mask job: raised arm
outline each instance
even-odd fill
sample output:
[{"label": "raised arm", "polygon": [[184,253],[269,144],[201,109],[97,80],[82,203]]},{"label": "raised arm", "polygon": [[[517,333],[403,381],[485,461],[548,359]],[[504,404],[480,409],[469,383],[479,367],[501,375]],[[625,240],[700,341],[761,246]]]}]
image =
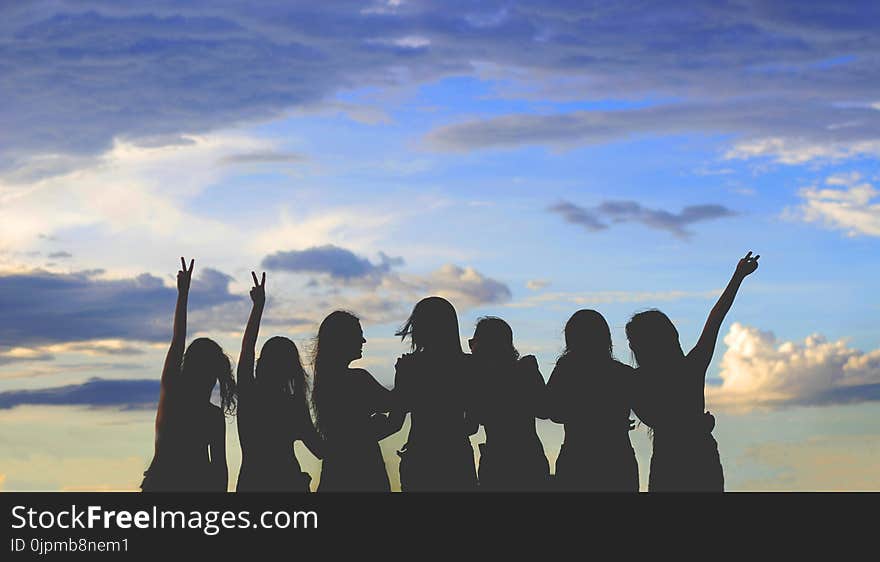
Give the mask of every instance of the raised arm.
[{"label": "raised arm", "polygon": [[181,257],[182,268],[177,275],[177,283],[178,293],[174,317],[172,340],[164,364],[161,379],[161,385],[160,402],[170,380],[179,374],[185,347],[188,296],[194,264],[194,258],[190,263],[189,270],[186,265],[185,258]]},{"label": "raised arm", "polygon": [[745,277],[754,272],[758,267],[759,254],[753,257],[751,250],[740,260],[730,281],[710,313],[698,342],[688,355],[688,358],[696,362],[704,375],[712,358],[721,326],[734,301],[736,295]]},{"label": "raised arm", "polygon": [[255,272],[251,272],[254,284],[250,291],[250,296],[253,304],[244,333],[238,362],[237,373],[239,391],[249,388],[254,379],[255,349],[259,331],[261,319],[265,304],[265,289],[266,275],[263,271],[261,281],[258,281]]}]

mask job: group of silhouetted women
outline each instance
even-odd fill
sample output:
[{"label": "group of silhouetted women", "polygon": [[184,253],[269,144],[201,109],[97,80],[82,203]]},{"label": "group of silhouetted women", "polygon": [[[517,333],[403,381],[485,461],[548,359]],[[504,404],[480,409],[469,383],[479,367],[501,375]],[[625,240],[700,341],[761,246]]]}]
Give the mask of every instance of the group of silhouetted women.
[{"label": "group of silhouetted women", "polygon": [[[299,440],[322,462],[318,491],[391,491],[379,441],[401,430],[408,413],[411,421],[407,442],[398,453],[401,488],[405,491],[639,491],[639,469],[628,433],[636,426],[631,413],[650,428],[653,447],[649,476],[649,491],[723,491],[724,479],[716,442],[712,435],[715,419],[704,407],[705,378],[723,321],[744,278],[758,268],[758,257],[748,253],[738,264],[730,282],[712,310],[697,344],[685,355],[676,328],[665,314],[654,309],[634,315],[625,327],[637,369],[614,359],[609,325],[596,310],[578,310],[564,326],[565,347],[546,385],[534,356],[519,356],[509,324],[497,317],[481,317],[469,342],[470,354],[462,350],[457,314],[451,302],[436,296],[420,300],[397,335],[410,342],[412,351],[398,358],[393,391],[385,388],[367,371],[349,366],[362,356],[365,340],[359,318],[346,311],[334,311],[320,323],[312,360],[312,389],[297,346],[284,336],[267,339],[257,359],[255,349],[265,302],[265,277],[253,274],[252,305],[234,378],[230,361],[215,341],[198,337],[185,349],[187,303],[194,262],[181,259],[172,342],[164,364],[156,422],[155,453],[141,486],[144,491],[227,491],[225,416],[236,415],[243,458],[236,490],[309,492],[311,476],[301,470],[292,445]],[[535,425],[537,417],[564,424],[565,434],[553,477]],[[470,438],[483,425],[487,441],[481,445],[478,471]],[[220,407],[210,401],[219,382]]]}]

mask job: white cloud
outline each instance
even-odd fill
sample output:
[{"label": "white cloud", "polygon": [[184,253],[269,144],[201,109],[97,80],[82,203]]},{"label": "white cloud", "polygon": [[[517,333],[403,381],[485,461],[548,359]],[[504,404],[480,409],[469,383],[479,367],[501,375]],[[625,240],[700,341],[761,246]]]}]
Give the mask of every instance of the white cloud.
[{"label": "white cloud", "polygon": [[150,238],[176,239],[184,229],[192,240],[204,243],[228,233],[228,228],[219,222],[197,217],[183,210],[181,203],[197,195],[227,172],[216,164],[223,158],[242,153],[269,149],[266,142],[240,135],[222,134],[208,137],[191,137],[192,143],[151,147],[140,146],[129,142],[117,141],[112,149],[86,166],[62,174],[39,179],[27,185],[17,184],[0,175],[0,191],[3,195],[0,207],[0,236],[6,245],[15,248],[25,246],[43,233],[53,233],[63,229],[97,227],[112,236],[121,232],[135,230]]},{"label": "white cloud", "polygon": [[756,406],[777,406],[787,404],[822,404],[845,403],[880,399],[880,349],[867,352],[851,348],[845,340],[830,341],[819,333],[808,337],[802,342],[781,341],[771,332],[735,323],[724,338],[727,349],[722,358],[720,376],[723,382],[720,387],[707,387],[707,397],[711,407],[723,407],[733,409],[750,409]]},{"label": "white cloud", "polygon": [[799,195],[804,202],[794,210],[787,209],[784,216],[822,225],[827,228],[845,231],[848,236],[866,235],[871,236],[880,236],[880,202],[877,198],[879,192],[870,183],[862,182],[860,174],[855,173],[847,175],[837,175],[827,178],[825,184],[835,188],[808,187],[801,190]]},{"label": "white cloud", "polygon": [[775,137],[766,137],[741,141],[736,143],[724,155],[725,159],[740,159],[744,160],[761,157],[771,158],[778,163],[790,165],[798,165],[818,160],[827,160],[834,161],[863,156],[876,157],[880,156],[880,141],[876,140],[852,141],[838,141],[820,142],[798,139]]},{"label": "white cloud", "polygon": [[547,287],[551,284],[550,281],[542,279],[535,279],[527,281],[526,286],[529,289],[535,291],[543,289]]}]

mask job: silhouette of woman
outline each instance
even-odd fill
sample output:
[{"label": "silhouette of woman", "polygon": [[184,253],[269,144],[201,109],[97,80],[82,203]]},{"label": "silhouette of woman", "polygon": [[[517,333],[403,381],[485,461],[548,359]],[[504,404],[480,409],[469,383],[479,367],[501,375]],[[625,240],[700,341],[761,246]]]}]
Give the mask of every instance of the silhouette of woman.
[{"label": "silhouette of woman", "polygon": [[254,374],[255,347],[265,302],[265,272],[260,283],[252,271],[254,286],[250,292],[253,305],[244,334],[238,364],[238,412],[237,419],[242,455],[242,461],[236,491],[284,491],[309,492],[310,475],[302,471],[292,448],[294,441],[301,439],[313,454],[320,458],[322,442],[312,423],[306,398],[306,377],[296,345],[288,338],[276,336],[266,341],[256,364],[256,378]]},{"label": "silhouette of woman", "polygon": [[706,372],[711,361],[721,325],[733,302],[742,281],[758,268],[758,257],[749,252],[738,264],[731,280],[710,313],[697,345],[686,356],[682,351],[677,330],[667,316],[656,309],[634,315],[626,327],[627,335],[638,366],[636,370],[636,388],[634,408],[637,416],[653,430],[653,449],[649,480],[649,491],[723,491],[724,479],[716,442],[711,433],[715,423],[714,417],[705,410],[704,386]]},{"label": "silhouette of woman", "polygon": [[[155,445],[154,456],[141,484],[142,491],[226,491],[228,475],[225,447],[225,413],[232,415],[235,410],[236,396],[230,361],[218,344],[207,338],[198,338],[191,343],[184,353],[188,296],[194,264],[192,259],[188,270],[184,258],[181,258],[182,269],[177,274],[178,295],[175,313],[172,340],[163,368],[155,427]],[[218,380],[220,384],[221,406],[217,407],[210,402],[213,390]]]},{"label": "silhouette of woman", "polygon": [[319,327],[314,362],[315,385],[312,397],[317,416],[318,428],[324,439],[324,457],[318,491],[366,491],[389,492],[390,485],[382,455],[378,443],[376,424],[373,419],[373,414],[390,411],[392,393],[377,382],[367,370],[349,368],[349,364],[362,356],[362,347],[366,341],[358,318],[349,312],[335,311],[325,318]]},{"label": "silhouette of woman", "polygon": [[469,358],[461,349],[458,320],[454,307],[446,300],[437,296],[426,298],[417,303],[406,323],[395,335],[411,339],[412,352],[401,356],[396,363],[394,407],[389,417],[387,435],[394,433],[402,427],[406,414],[411,413],[411,424],[407,443],[400,452],[400,480],[403,491],[428,491],[473,490],[476,486],[476,474],[473,449],[468,437],[477,431],[477,425],[467,418],[466,395],[471,386]]},{"label": "silhouette of woman", "polygon": [[533,355],[522,357],[514,346],[512,329],[503,319],[485,316],[478,321],[473,338],[469,340],[473,364],[476,395],[470,415],[474,421],[483,425],[486,433],[486,443],[480,445],[480,458],[478,476],[480,489],[492,491],[534,491],[546,489],[549,477],[549,465],[541,442],[536,432],[535,417],[548,417],[544,410],[545,384]]},{"label": "silhouette of woman", "polygon": [[615,360],[612,354],[612,344],[609,326],[603,316],[595,310],[578,310],[567,322],[565,328],[565,350],[558,360],[547,386],[550,416],[553,421],[564,424],[565,438],[556,465],[554,484],[558,489],[576,491],[622,491],[637,492],[639,488],[638,467],[629,436],[632,398],[632,368]]}]

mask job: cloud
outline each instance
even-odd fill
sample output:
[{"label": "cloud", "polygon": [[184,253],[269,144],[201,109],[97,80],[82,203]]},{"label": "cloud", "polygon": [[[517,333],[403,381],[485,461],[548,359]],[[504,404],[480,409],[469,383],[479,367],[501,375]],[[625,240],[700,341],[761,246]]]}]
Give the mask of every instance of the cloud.
[{"label": "cloud", "polygon": [[721,386],[707,388],[707,395],[711,405],[734,409],[750,409],[756,406],[775,407],[794,404],[811,405],[844,404],[857,402],[880,400],[880,349],[866,352],[848,347],[846,340],[830,341],[818,334],[807,337],[803,342],[779,341],[773,333],[735,323],[724,338],[727,349],[721,360]]},{"label": "cloud", "polygon": [[0,365],[17,362],[32,361],[53,361],[57,355],[73,353],[96,357],[141,355],[145,353],[144,349],[120,339],[80,341],[26,347],[15,347],[5,350],[0,350]]},{"label": "cloud", "polygon": [[433,150],[457,152],[488,148],[509,148],[540,144],[567,147],[607,143],[639,137],[695,133],[717,135],[734,135],[734,146],[726,154],[727,158],[775,157],[778,162],[789,164],[801,163],[818,158],[832,159],[866,154],[875,156],[880,153],[880,112],[865,107],[839,106],[828,103],[805,102],[801,104],[786,103],[773,100],[753,99],[723,103],[688,102],[671,105],[655,105],[634,109],[603,111],[580,111],[551,114],[513,114],[473,120],[437,127],[425,136],[425,145]]},{"label": "cloud", "polygon": [[611,224],[634,222],[655,229],[666,231],[681,239],[686,239],[692,234],[685,227],[698,222],[733,216],[737,213],[721,205],[710,204],[686,206],[678,213],[646,208],[634,201],[606,201],[593,208],[585,208],[566,201],[550,206],[549,211],[561,215],[566,222],[578,225],[589,231],[594,232],[608,229]]},{"label": "cloud", "polygon": [[880,139],[874,140],[857,140],[849,141],[843,140],[823,141],[819,139],[807,140],[796,138],[765,137],[736,142],[725,154],[725,159],[748,159],[762,157],[772,157],[776,162],[789,165],[798,165],[818,160],[831,161],[836,161],[859,157],[880,157]]},{"label": "cloud", "polygon": [[260,266],[269,270],[277,270],[300,273],[328,274],[331,278],[347,281],[358,279],[377,278],[391,271],[392,267],[404,264],[402,257],[391,258],[380,251],[380,261],[377,265],[365,258],[358,256],[351,251],[331,244],[299,250],[280,251],[264,257]]},{"label": "cloud", "polygon": [[65,259],[73,257],[71,253],[64,251],[58,251],[60,252],[55,252],[48,254],[48,258],[53,259]]},{"label": "cloud", "polygon": [[[159,341],[170,339],[171,321],[177,289],[165,285],[161,279],[146,273],[133,278],[103,279],[97,276],[102,272],[78,272],[63,274],[35,270],[24,273],[2,274],[0,280],[0,348],[30,347],[69,342],[112,339],[147,341]],[[189,306],[193,312],[208,311],[214,307],[244,300],[229,292],[230,276],[206,267],[194,278]]]},{"label": "cloud", "polygon": [[[340,1],[318,8],[306,2],[256,6],[248,2],[154,2],[148,7],[94,0],[86,4],[60,4],[48,1],[6,6],[0,30],[4,75],[9,84],[0,113],[0,151],[7,169],[37,156],[88,157],[109,149],[114,139],[149,139],[149,143],[178,142],[181,136],[280,116],[287,110],[337,102],[337,94],[354,88],[411,86],[451,75],[468,75],[498,82],[497,96],[530,95],[584,100],[655,97],[698,101],[706,124],[715,113],[736,132],[760,127],[765,112],[723,111],[730,101],[748,99],[747,107],[767,106],[765,100],[797,110],[852,99],[873,111],[878,84],[877,6],[869,1],[804,7],[793,0],[773,3],[689,1],[688,9],[662,15],[663,25],[657,25],[657,10],[637,2],[619,2],[599,10],[591,4],[537,0],[513,3],[500,0],[450,6],[444,2],[409,2],[396,5]],[[564,114],[544,137],[608,140],[602,129],[620,134],[614,122]],[[491,142],[521,142],[505,123],[494,122]],[[825,122],[821,113],[804,112],[818,139]],[[794,139],[797,124],[788,111],[784,136]],[[853,119],[836,119],[829,124],[849,123]],[[676,122],[668,115],[664,127]]]},{"label": "cloud", "polygon": [[496,304],[508,301],[511,297],[511,291],[505,283],[485,276],[472,267],[463,267],[451,264],[447,264],[428,275],[420,277],[410,277],[405,281],[421,288],[422,295],[434,294],[448,298],[460,307],[467,308],[489,304]]},{"label": "cloud", "polygon": [[220,161],[224,164],[252,164],[275,163],[300,163],[305,162],[309,159],[304,155],[299,153],[265,150],[245,153],[231,154],[223,157]]},{"label": "cloud", "polygon": [[20,362],[45,361],[50,361],[56,357],[44,349],[36,349],[19,347],[15,347],[4,351],[0,351],[0,365]]},{"label": "cloud", "polygon": [[804,202],[794,210],[789,209],[784,213],[785,217],[798,219],[810,223],[818,223],[830,229],[845,231],[847,235],[853,237],[861,235],[880,237],[880,193],[869,182],[861,182],[861,176],[857,174],[831,176],[825,180],[827,186],[843,186],[839,188],[820,188],[815,186],[802,189],[799,195]]},{"label": "cloud", "polygon": [[550,281],[541,279],[528,280],[525,286],[529,289],[535,291],[543,289],[549,286],[551,283]]},{"label": "cloud", "polygon": [[125,409],[147,409],[154,408],[158,400],[159,392],[159,380],[113,380],[93,378],[83,383],[49,388],[0,392],[0,409],[7,409],[22,405],[72,405],[96,407],[115,407]]},{"label": "cloud", "polygon": [[325,275],[325,281],[311,279],[307,285],[313,289],[328,289],[325,295],[303,307],[301,302],[297,312],[291,311],[291,317],[298,317],[300,326],[308,325],[301,317],[309,315],[309,309],[317,316],[338,308],[352,310],[371,322],[382,323],[402,320],[416,301],[428,295],[436,295],[448,298],[462,309],[489,304],[503,303],[511,299],[511,291],[505,283],[487,276],[472,267],[446,264],[431,272],[420,274],[402,272],[397,268],[405,263],[402,257],[392,258],[379,251],[380,263],[375,263],[347,249],[332,245],[325,245],[304,250],[282,251],[266,256],[261,265],[266,269],[300,273]]},{"label": "cloud", "polygon": [[361,283],[353,284],[345,282],[341,288],[334,288],[325,295],[299,303],[288,312],[290,317],[315,317],[314,326],[324,314],[337,309],[349,310],[357,314],[366,322],[373,324],[402,323],[418,300],[431,295],[441,296],[450,300],[460,312],[476,307],[505,303],[511,299],[511,291],[505,283],[487,276],[472,267],[446,264],[435,270],[424,274],[402,273],[393,271],[373,280],[368,284]]}]

